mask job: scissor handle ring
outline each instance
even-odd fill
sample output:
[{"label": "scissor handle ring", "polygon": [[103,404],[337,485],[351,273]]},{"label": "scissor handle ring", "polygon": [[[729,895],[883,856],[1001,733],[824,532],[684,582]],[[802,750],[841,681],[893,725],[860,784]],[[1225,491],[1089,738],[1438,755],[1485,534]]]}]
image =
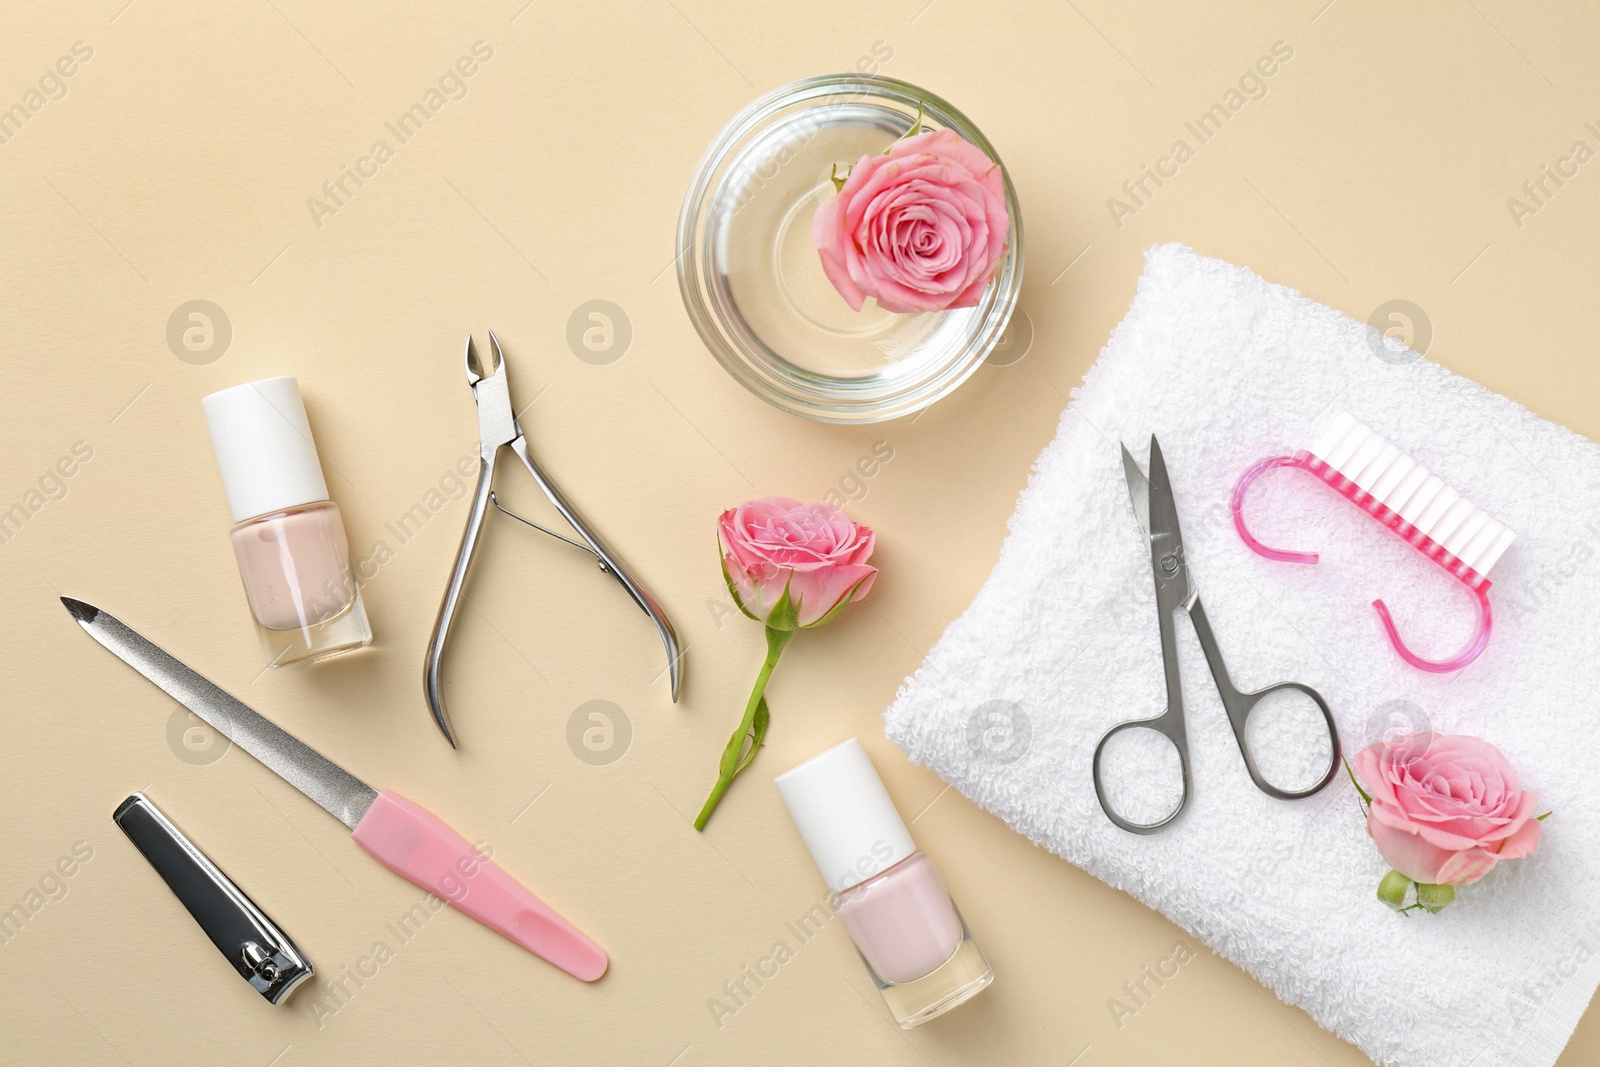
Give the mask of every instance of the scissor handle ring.
[{"label": "scissor handle ring", "polygon": [[[1234,700],[1228,702],[1228,712],[1239,748],[1249,774],[1257,788],[1276,799],[1287,800],[1305,799],[1324,789],[1336,775],[1341,755],[1341,747],[1336,725],[1329,706],[1320,693],[1303,683],[1292,681],[1283,681],[1252,692],[1236,694]],[[1327,770],[1318,782],[1309,788],[1297,791],[1285,790],[1272,784],[1263,777],[1255,761],[1246,737],[1248,721],[1258,705],[1269,695],[1286,690],[1293,690],[1310,698],[1320,711],[1327,727],[1331,748],[1331,757]]]},{"label": "scissor handle ring", "polygon": [[[1147,835],[1157,832],[1169,825],[1185,810],[1192,792],[1186,740],[1182,735],[1181,707],[1150,719],[1130,720],[1116,724],[1106,731],[1095,748],[1092,761],[1092,776],[1097,799],[1108,819],[1120,829],[1136,834]],[[1116,734],[1133,729],[1150,730],[1166,738],[1177,750],[1180,762],[1182,782],[1182,793],[1178,804],[1172,812],[1159,821],[1146,824],[1133,822],[1124,818],[1113,809],[1106,797],[1103,786],[1101,766],[1103,752],[1108,741]],[[1177,723],[1176,729],[1169,725],[1169,720]]]}]

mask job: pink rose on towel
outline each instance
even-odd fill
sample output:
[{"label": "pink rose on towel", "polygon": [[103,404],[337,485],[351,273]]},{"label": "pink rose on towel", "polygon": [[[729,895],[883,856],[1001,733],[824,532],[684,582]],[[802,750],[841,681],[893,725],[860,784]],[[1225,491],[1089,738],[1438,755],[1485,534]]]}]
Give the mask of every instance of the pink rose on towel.
[{"label": "pink rose on towel", "polygon": [[820,626],[846,603],[866,597],[878,570],[866,563],[874,547],[874,531],[850,520],[843,512],[825,503],[803,504],[787,497],[773,496],[751,501],[721,513],[718,528],[724,574],[737,605],[749,617],[781,631]]},{"label": "pink rose on towel", "polygon": [[1001,168],[979,149],[949,129],[940,129],[904,137],[883,154],[863,157],[852,167],[836,198],[821,205],[815,214],[812,237],[826,275],[852,309],[859,311],[868,295],[889,312],[910,313],[976,306],[1007,252],[1006,239],[1010,223]]},{"label": "pink rose on towel", "polygon": [[1366,787],[1368,831],[1385,861],[1394,869],[1378,893],[1389,905],[1401,908],[1410,882],[1418,885],[1418,905],[1434,912],[1454,900],[1454,888],[1480,881],[1497,863],[1533,854],[1542,831],[1535,792],[1524,790],[1515,769],[1496,747],[1481,739],[1468,736],[1421,733],[1372,744],[1355,754],[1355,771]]}]

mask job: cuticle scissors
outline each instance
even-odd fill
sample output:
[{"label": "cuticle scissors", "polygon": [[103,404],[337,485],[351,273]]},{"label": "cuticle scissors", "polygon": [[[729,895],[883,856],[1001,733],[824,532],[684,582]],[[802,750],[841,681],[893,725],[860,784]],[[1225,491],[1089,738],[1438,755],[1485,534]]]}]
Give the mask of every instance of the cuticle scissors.
[{"label": "cuticle scissors", "polygon": [[[1232,682],[1189,571],[1167,468],[1155,435],[1150,438],[1149,476],[1145,475],[1125,445],[1121,449],[1124,472],[1134,512],[1148,548],[1153,571],[1167,698],[1166,711],[1154,717],[1120,722],[1103,734],[1095,749],[1092,764],[1094,788],[1101,807],[1114,825],[1137,834],[1153,834],[1173,822],[1185,809],[1193,792],[1174,616],[1180,609],[1188,613],[1208,664],[1250,778],[1259,790],[1277,799],[1304,799],[1322,790],[1335,776],[1341,753],[1337,729],[1328,704],[1318,692],[1305,684],[1288,680],[1251,692],[1241,692]],[[1307,696],[1319,710],[1327,727],[1332,754],[1326,771],[1315,785],[1299,791],[1281,789],[1264,779],[1245,735],[1251,714],[1265,697],[1286,690]],[[1107,799],[1102,783],[1102,755],[1110,738],[1133,728],[1151,730],[1167,738],[1177,750],[1182,778],[1182,794],[1176,809],[1156,823],[1134,823],[1118,814]]]},{"label": "cuticle scissors", "polygon": [[[468,334],[464,355],[467,379],[477,406],[479,425],[479,473],[467,523],[425,655],[424,672],[425,695],[434,720],[452,746],[456,744],[447,719],[441,679],[443,653],[490,505],[525,524],[593,555],[602,571],[612,576],[654,623],[668,655],[672,700],[679,699],[681,653],[674,630],[659,604],[583,521],[532,457],[511,401],[506,366],[497,337],[490,330],[491,366],[484,367]],[[581,540],[565,536],[514,513],[502,505],[493,490],[494,467],[500,450],[509,446],[549,500]]]}]

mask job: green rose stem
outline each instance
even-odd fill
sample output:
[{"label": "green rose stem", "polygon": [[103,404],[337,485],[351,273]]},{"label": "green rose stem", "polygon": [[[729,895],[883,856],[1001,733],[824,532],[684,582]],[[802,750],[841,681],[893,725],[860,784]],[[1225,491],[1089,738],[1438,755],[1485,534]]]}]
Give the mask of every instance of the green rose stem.
[{"label": "green rose stem", "polygon": [[702,831],[736,775],[749,765],[763,741],[770,717],[764,694],[773,671],[785,647],[796,631],[792,629],[781,630],[766,626],[767,654],[739,725],[731,736],[720,761],[718,778],[694,824],[696,831]]}]

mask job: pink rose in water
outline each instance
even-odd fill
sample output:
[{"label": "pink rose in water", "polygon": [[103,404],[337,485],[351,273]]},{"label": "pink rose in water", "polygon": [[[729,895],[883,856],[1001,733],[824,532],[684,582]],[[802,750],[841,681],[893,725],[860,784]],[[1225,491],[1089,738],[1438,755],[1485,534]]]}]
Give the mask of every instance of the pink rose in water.
[{"label": "pink rose in water", "polygon": [[1356,754],[1354,768],[1370,794],[1366,828],[1384,859],[1393,869],[1379,886],[1379,898],[1396,909],[1409,910],[1404,901],[1412,882],[1417,885],[1417,905],[1435,912],[1455,899],[1454,887],[1469,885],[1483,878],[1497,863],[1533,854],[1542,831],[1536,793],[1524,790],[1514,769],[1495,745],[1471,736],[1422,733],[1372,744]]},{"label": "pink rose in water", "polygon": [[874,547],[874,533],[826,503],[802,504],[790,498],[774,496],[752,501],[721,513],[717,530],[724,578],[740,611],[766,627],[767,655],[738,727],[729,739],[720,760],[718,778],[694,825],[702,831],[735,776],[752,761],[763,741],[770,717],[764,692],[784,647],[798,630],[825,625],[849,603],[867,596],[878,570],[866,563]]},{"label": "pink rose in water", "polygon": [[815,213],[812,237],[827,277],[852,309],[859,311],[869,295],[885,310],[902,314],[976,306],[1007,252],[1006,239],[1010,223],[1001,168],[979,149],[949,129],[941,129],[904,137],[882,155],[864,156],[853,167],[835,199],[822,204]]}]

